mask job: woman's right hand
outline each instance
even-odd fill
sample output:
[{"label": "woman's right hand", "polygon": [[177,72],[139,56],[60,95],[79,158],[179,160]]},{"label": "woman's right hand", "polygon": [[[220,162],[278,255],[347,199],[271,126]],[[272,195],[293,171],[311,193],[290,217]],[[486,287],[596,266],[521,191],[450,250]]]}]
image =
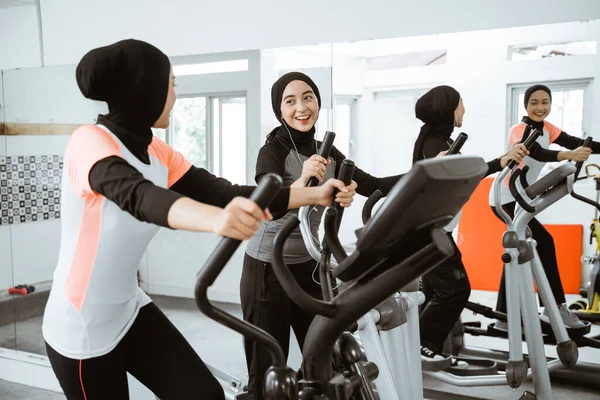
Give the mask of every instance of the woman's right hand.
[{"label": "woman's right hand", "polygon": [[508,152],[505,156],[501,157],[501,167],[503,168],[507,165],[509,161],[514,160],[518,165],[522,161],[525,156],[529,154],[529,152],[524,144],[518,143],[513,146]]},{"label": "woman's right hand", "polygon": [[247,198],[240,197],[236,197],[223,209],[220,210],[213,223],[213,232],[218,235],[239,240],[246,240],[252,237],[259,228],[262,221],[267,220],[272,220],[272,216],[268,210],[263,211],[256,203]]},{"label": "woman's right hand", "polygon": [[324,158],[316,154],[314,154],[308,159],[303,163],[303,168],[301,176],[299,180],[304,187],[312,177],[316,177],[319,183],[323,180],[325,175],[327,166],[331,163],[331,160],[327,160]]}]

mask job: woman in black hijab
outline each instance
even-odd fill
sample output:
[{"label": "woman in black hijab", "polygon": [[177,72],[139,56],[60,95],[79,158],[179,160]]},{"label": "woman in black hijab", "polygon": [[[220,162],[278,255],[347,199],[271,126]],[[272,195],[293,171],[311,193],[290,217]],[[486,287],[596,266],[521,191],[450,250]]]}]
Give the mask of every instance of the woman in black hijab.
[{"label": "woman in black hijab", "polygon": [[[322,185],[338,175],[341,164],[346,157],[333,145],[328,161],[316,154],[321,143],[315,139],[315,128],[321,104],[319,89],[310,77],[300,72],[290,72],[282,76],[272,85],[271,96],[273,112],[280,124],[268,134],[265,145],[260,149],[256,164],[256,183],[267,173],[276,173],[283,177],[285,187],[305,187],[311,177],[316,177]],[[244,260],[240,291],[243,314],[245,320],[263,329],[275,337],[287,356],[289,348],[290,329],[294,331],[299,347],[303,348],[305,337],[314,315],[303,310],[294,303],[281,287],[273,272],[271,258],[274,237],[286,221],[299,213],[297,209],[275,214],[276,219],[262,224],[258,232],[248,243]],[[318,276],[316,261],[312,259],[306,248],[298,228],[291,234],[284,247],[284,259],[300,286],[313,297],[322,298],[321,286],[313,276]],[[251,340],[245,340],[246,358],[249,373],[248,392],[250,400],[262,399],[262,383],[264,375],[270,365],[270,354],[264,346]],[[379,178],[370,175],[357,167],[353,179],[357,185],[357,193],[367,197],[378,189],[386,195],[402,175]],[[317,238],[324,207],[316,207],[310,211],[310,226],[313,236]]]},{"label": "woman in black hijab", "polygon": [[[83,57],[76,70],[77,84],[86,98],[108,103],[109,113],[98,117],[98,124],[82,126],[72,134],[65,153],[61,199],[62,209],[61,251],[44,317],[43,333],[50,362],[67,399],[128,399],[127,371],[163,400],[176,400],[197,396],[209,400],[224,399],[224,391],[194,350],[169,320],[137,285],[136,272],[147,246],[160,227],[216,234],[241,240],[250,238],[263,220],[272,218],[268,211],[264,212],[248,198],[256,187],[235,185],[191,164],[159,138],[153,137],[151,127],[166,128],[169,124],[169,115],[176,99],[171,65],[167,56],[150,44],[135,40],[126,40],[93,50]],[[332,204],[334,188],[341,190],[335,200],[345,207],[351,203],[354,192],[337,179],[317,188],[282,188],[271,205],[274,213],[315,203],[325,205]]]},{"label": "woman in black hijab", "polygon": [[[469,299],[471,288],[465,268],[462,262],[460,250],[455,244],[455,255],[422,277],[422,290],[426,297],[420,316],[421,354],[425,362],[443,361],[447,357],[442,354],[443,342],[449,334]],[[461,127],[465,109],[460,94],[451,86],[439,86],[430,90],[417,101],[415,108],[416,117],[424,122],[414,147],[413,156],[413,164],[418,161],[436,156],[439,152],[448,151],[453,141],[450,137],[455,127]],[[487,175],[499,172],[511,159],[520,162],[525,155],[526,149],[522,144],[517,144],[506,154],[489,162]],[[452,238],[452,231],[458,224],[459,216],[458,214],[450,225],[446,228],[448,236]],[[451,366],[457,368],[467,368],[467,363],[451,358]]]}]

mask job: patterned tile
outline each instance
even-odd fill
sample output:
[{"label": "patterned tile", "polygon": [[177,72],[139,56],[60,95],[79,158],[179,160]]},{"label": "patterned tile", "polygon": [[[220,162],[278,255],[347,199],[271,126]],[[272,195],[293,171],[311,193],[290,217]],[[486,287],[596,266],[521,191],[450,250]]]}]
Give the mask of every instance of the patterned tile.
[{"label": "patterned tile", "polygon": [[60,218],[60,189],[63,160],[63,155],[38,155],[36,156],[16,156],[0,157],[0,225],[15,224]]}]

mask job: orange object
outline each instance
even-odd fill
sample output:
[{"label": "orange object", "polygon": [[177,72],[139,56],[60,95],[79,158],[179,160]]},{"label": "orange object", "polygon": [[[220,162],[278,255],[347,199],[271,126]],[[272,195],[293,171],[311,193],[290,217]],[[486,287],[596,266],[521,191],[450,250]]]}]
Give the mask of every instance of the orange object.
[{"label": "orange object", "polygon": [[[502,273],[503,263],[500,258],[503,252],[501,239],[506,227],[493,213],[489,205],[489,191],[493,182],[493,178],[486,178],[480,184],[463,209],[459,225],[459,232],[461,236],[458,246],[462,252],[464,264],[470,280],[472,289],[477,290],[497,291]],[[566,294],[579,294],[580,286],[581,265],[580,260],[583,250],[583,226],[571,224],[553,225],[544,225],[554,238],[560,275],[564,290]]]}]

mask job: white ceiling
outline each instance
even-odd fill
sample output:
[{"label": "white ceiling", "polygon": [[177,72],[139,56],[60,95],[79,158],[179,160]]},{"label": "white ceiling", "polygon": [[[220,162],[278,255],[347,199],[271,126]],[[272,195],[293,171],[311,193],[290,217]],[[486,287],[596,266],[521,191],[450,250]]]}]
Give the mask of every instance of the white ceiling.
[{"label": "white ceiling", "polygon": [[8,8],[24,6],[32,6],[36,4],[36,0],[0,0],[0,8]]}]

